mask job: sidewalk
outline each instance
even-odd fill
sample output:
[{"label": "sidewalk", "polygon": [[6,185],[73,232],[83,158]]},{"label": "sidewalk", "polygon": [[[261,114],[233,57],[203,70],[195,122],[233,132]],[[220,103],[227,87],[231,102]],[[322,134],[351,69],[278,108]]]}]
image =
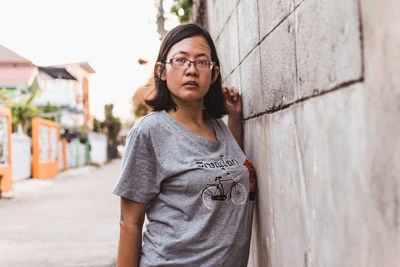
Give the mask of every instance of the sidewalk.
[{"label": "sidewalk", "polygon": [[30,266],[46,267],[55,266],[81,266],[106,267],[115,265],[119,228],[119,198],[110,193],[118,177],[120,169],[120,160],[115,160],[101,167],[88,166],[68,170],[57,175],[56,177],[44,180],[28,179],[16,182],[12,191],[4,193],[5,199],[0,199],[0,266],[5,267]]},{"label": "sidewalk", "polygon": [[77,168],[69,169],[65,171],[61,172],[52,178],[42,180],[29,178],[14,182],[13,185],[13,189],[2,194],[3,199],[0,202],[0,208],[8,202],[6,201],[14,200],[18,200],[29,197],[39,191],[53,185],[57,183],[59,179],[62,179],[68,177],[75,177],[80,175],[84,175],[96,169],[97,168],[90,165]]}]

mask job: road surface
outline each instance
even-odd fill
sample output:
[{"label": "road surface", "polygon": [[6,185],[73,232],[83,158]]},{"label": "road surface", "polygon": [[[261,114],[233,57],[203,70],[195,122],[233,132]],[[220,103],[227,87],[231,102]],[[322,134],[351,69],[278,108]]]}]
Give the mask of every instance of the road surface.
[{"label": "road surface", "polygon": [[111,194],[112,189],[118,177],[120,169],[120,160],[115,160],[100,167],[88,166],[63,172],[53,178],[43,180],[29,179],[15,183],[13,191],[5,193],[8,198],[0,200],[0,267],[18,267],[23,266],[36,267],[57,267],[61,266],[104,267],[115,266],[119,228],[119,198]]}]

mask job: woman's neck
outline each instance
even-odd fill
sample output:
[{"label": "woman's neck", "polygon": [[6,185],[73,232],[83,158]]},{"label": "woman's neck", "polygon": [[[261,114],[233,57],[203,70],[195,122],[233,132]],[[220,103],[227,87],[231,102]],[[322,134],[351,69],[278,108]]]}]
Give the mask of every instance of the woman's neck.
[{"label": "woman's neck", "polygon": [[179,123],[187,129],[192,132],[198,135],[211,141],[215,142],[217,141],[217,137],[211,121],[209,118],[204,116],[203,109],[203,103],[189,103],[185,102],[184,105],[176,102],[177,106],[177,110],[171,109],[168,113]]},{"label": "woman's neck", "polygon": [[203,107],[203,103],[187,103],[183,104],[177,104],[177,108],[176,111],[173,109],[169,110],[168,113],[181,123],[184,124],[194,124],[200,126],[204,124],[205,120],[204,121]]}]

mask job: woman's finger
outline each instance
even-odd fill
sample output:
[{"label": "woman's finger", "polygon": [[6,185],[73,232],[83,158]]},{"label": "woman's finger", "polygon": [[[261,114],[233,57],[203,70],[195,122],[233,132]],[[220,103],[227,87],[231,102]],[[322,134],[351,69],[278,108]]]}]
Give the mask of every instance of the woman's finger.
[{"label": "woman's finger", "polygon": [[234,87],[230,87],[229,90],[229,92],[234,101],[236,102],[238,98],[239,94],[239,93],[238,89]]},{"label": "woman's finger", "polygon": [[240,100],[240,94],[238,89],[232,86],[222,86],[223,92],[228,101],[231,101],[233,103],[238,102],[236,101]]},{"label": "woman's finger", "polygon": [[232,97],[230,95],[228,90],[224,91],[223,93],[226,100],[227,101],[231,102],[232,101]]},{"label": "woman's finger", "polygon": [[223,87],[223,93],[225,96],[225,97],[229,98],[227,97],[231,98],[231,96],[230,91],[228,87]]}]

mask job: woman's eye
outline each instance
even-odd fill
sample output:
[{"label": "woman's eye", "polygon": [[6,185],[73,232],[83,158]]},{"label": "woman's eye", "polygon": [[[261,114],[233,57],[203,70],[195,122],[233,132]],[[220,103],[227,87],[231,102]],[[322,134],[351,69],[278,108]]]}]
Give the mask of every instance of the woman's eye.
[{"label": "woman's eye", "polygon": [[174,60],[178,63],[185,63],[186,61],[186,59],[184,58],[177,58]]},{"label": "woman's eye", "polygon": [[201,67],[208,68],[209,66],[209,61],[203,60],[198,60],[196,64]]}]

